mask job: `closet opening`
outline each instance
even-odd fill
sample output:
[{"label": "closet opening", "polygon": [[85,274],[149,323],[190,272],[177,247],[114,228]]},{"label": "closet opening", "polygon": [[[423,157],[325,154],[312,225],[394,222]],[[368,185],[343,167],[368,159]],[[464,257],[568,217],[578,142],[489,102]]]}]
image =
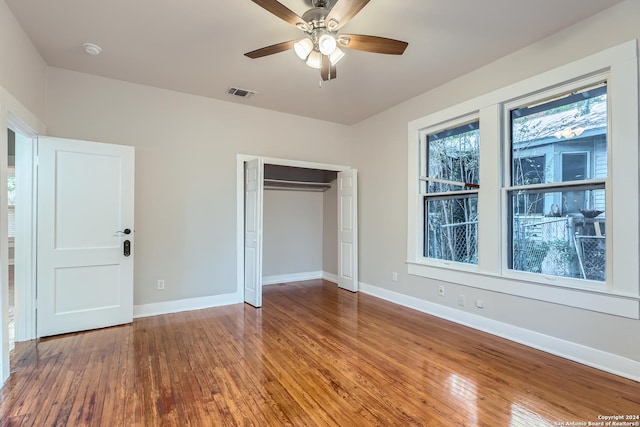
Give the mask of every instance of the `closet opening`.
[{"label": "closet opening", "polygon": [[264,164],[263,224],[263,264],[262,283],[266,285],[324,278],[325,272],[337,274],[335,251],[337,244],[337,212],[335,187],[337,175],[336,171],[303,168],[269,164]]},{"label": "closet opening", "polygon": [[324,278],[352,292],[357,291],[357,207],[356,171],[344,166],[245,156],[238,156],[239,165],[239,190],[243,191],[242,198],[238,197],[239,221],[238,242],[245,251],[238,254],[241,266],[238,270],[239,290],[244,289],[244,301],[256,307],[261,307],[262,285],[266,285]]}]

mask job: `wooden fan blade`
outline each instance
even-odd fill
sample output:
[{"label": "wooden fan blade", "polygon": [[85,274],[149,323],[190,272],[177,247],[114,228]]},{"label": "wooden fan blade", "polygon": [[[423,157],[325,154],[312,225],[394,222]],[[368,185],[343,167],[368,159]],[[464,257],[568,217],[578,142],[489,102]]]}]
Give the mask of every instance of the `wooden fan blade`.
[{"label": "wooden fan blade", "polygon": [[336,69],[335,65],[332,65],[328,56],[324,55],[322,57],[320,73],[323,81],[327,81],[332,80],[336,78]]},{"label": "wooden fan blade", "polygon": [[409,44],[406,42],[382,37],[365,35],[360,35],[342,34],[337,37],[338,45],[341,47],[358,50],[376,53],[398,55],[402,55]]},{"label": "wooden fan blade", "polygon": [[327,16],[325,22],[328,28],[332,31],[336,31],[346,24],[350,20],[365,6],[367,5],[370,0],[338,0]]},{"label": "wooden fan blade", "polygon": [[244,55],[250,58],[254,59],[278,53],[288,50],[292,49],[295,43],[300,40],[292,40],[290,41],[284,42],[265,47],[249,52],[245,53]]},{"label": "wooden fan blade", "polygon": [[285,6],[276,0],[251,0],[255,3],[274,15],[282,19],[290,24],[299,28],[306,32],[309,28],[308,25],[302,18]]}]

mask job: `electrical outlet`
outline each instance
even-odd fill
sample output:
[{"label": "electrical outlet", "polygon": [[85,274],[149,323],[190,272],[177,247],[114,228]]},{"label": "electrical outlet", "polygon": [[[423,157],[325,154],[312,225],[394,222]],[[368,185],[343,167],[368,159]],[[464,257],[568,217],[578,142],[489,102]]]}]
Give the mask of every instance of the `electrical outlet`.
[{"label": "electrical outlet", "polygon": [[445,296],[445,289],[443,285],[439,285],[438,288],[438,295],[441,296]]},{"label": "electrical outlet", "polygon": [[477,301],[476,299],[476,307],[481,309],[484,308],[484,304],[482,300],[478,299]]},{"label": "electrical outlet", "polygon": [[465,306],[465,296],[463,295],[459,295],[458,298],[458,305],[461,306]]},{"label": "electrical outlet", "polygon": [[392,272],[392,281],[396,282],[398,279],[398,273],[396,272]]},{"label": "electrical outlet", "polygon": [[157,290],[164,290],[165,288],[165,281],[163,280],[158,280],[157,283]]}]

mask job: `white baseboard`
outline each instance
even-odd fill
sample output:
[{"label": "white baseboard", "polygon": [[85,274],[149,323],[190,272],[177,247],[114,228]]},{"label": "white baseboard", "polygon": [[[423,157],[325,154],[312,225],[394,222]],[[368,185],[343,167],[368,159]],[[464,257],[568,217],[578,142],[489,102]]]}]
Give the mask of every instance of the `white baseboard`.
[{"label": "white baseboard", "polygon": [[417,298],[409,296],[360,282],[360,291],[367,294],[413,309],[519,343],[539,350],[636,381],[640,381],[640,362],[617,355],[515,326]]},{"label": "white baseboard", "polygon": [[233,304],[242,303],[242,296],[237,293],[226,294],[177,300],[139,305],[134,305],[134,318],[138,318],[173,313],[184,311],[188,311]]},{"label": "white baseboard", "polygon": [[322,275],[322,279],[329,281],[333,283],[338,284],[338,276],[335,274],[330,273],[326,272],[323,272]]},{"label": "white baseboard", "polygon": [[[240,303],[242,303],[244,299],[243,289],[233,293],[196,298],[184,299],[163,302],[138,305],[134,305],[134,318],[138,318],[187,311],[202,309]],[[323,271],[272,276],[263,277],[263,286],[278,283],[284,283],[307,280],[322,279],[337,283],[337,276]]]},{"label": "white baseboard", "polygon": [[314,272],[307,272],[297,273],[278,275],[268,276],[264,276],[262,282],[263,286],[268,285],[285,283],[301,281],[319,279],[323,277],[323,271],[316,271]]}]

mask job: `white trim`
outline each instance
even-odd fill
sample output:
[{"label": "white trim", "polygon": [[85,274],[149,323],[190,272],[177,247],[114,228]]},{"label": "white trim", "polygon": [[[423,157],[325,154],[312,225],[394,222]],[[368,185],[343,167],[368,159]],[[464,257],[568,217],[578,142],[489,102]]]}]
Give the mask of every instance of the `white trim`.
[{"label": "white trim", "polygon": [[[263,163],[265,164],[295,167],[301,168],[334,171],[339,172],[348,170],[352,169],[349,166],[320,163],[311,162],[291,159],[274,158],[268,157],[263,157]],[[252,157],[258,157],[257,155]]]},{"label": "white trim", "polygon": [[398,293],[360,282],[360,291],[373,296],[425,313],[463,325],[567,359],[607,372],[640,382],[640,362],[600,350],[501,322],[417,298]]},{"label": "white trim", "polygon": [[[134,305],[134,319],[152,316],[168,314],[186,311],[190,311],[236,304],[243,303],[243,296],[242,292],[236,292],[225,294],[161,302],[138,305]],[[337,284],[337,275],[322,271],[317,272],[299,273],[287,275],[273,276],[264,277],[263,281],[272,278],[278,278],[281,280],[263,284],[286,283],[309,280],[323,279]]]},{"label": "white trim", "polygon": [[[237,266],[236,271],[236,295],[240,300],[244,300],[244,163],[249,160],[262,156],[255,155],[237,154],[236,157],[236,262]],[[348,166],[319,163],[289,159],[262,157],[264,164],[298,167],[310,169],[314,169],[336,171],[338,172],[352,169]]]},{"label": "white trim", "polygon": [[36,251],[37,237],[36,228],[37,206],[37,170],[36,166],[37,156],[36,138],[24,135],[16,131],[16,164],[18,168],[18,178],[20,190],[17,194],[17,203],[19,215],[16,219],[16,240],[14,280],[15,287],[16,309],[15,338],[16,342],[31,340],[36,338]]},{"label": "white trim", "polygon": [[337,274],[335,274],[327,272],[323,272],[322,277],[322,279],[333,283],[338,284],[339,280],[339,278]]},{"label": "white trim", "polygon": [[[0,157],[7,157],[7,128],[11,128],[31,137],[45,133],[46,128],[44,124],[4,88],[0,87]],[[7,265],[8,253],[8,242],[6,221],[1,221],[0,226],[0,319],[0,385],[4,383],[10,374],[10,366],[7,313],[8,309],[7,299],[8,291],[8,269]],[[0,181],[4,181],[4,184],[0,184],[0,192],[6,191],[6,162],[1,162],[0,169]],[[35,318],[28,319],[30,311],[23,313],[17,312],[17,322],[27,321],[34,325],[33,332],[35,336]],[[0,212],[6,212],[6,198],[0,198]],[[35,300],[26,302],[35,308]],[[33,263],[33,271],[35,271],[35,253]]]},{"label": "white trim", "polygon": [[267,276],[263,276],[262,283],[264,285],[269,285],[286,283],[319,279],[323,278],[323,271],[315,271],[313,272],[308,272],[294,273],[278,275]]},{"label": "white trim", "polygon": [[175,313],[185,311],[190,311],[229,305],[243,303],[242,299],[238,299],[237,293],[230,293],[226,294],[216,295],[210,296],[184,299],[138,305],[134,305],[133,317],[138,318]]}]

